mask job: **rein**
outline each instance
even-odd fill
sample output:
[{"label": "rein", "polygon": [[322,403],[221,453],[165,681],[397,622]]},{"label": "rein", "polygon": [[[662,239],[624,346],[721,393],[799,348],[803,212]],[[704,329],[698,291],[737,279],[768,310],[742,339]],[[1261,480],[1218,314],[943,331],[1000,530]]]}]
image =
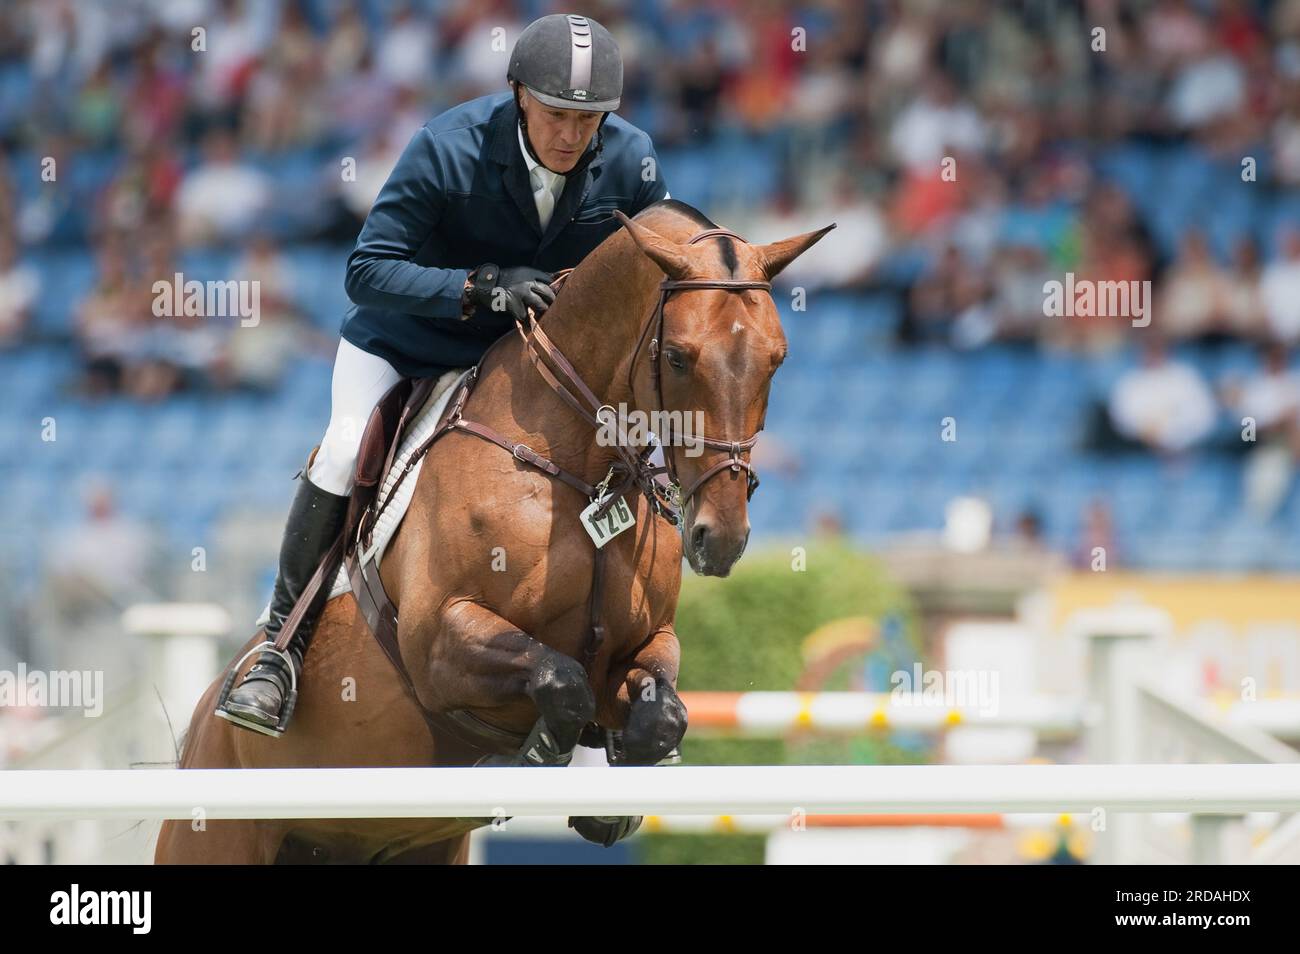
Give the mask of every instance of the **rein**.
[{"label": "rein", "polygon": [[[549,387],[597,430],[611,423],[617,430],[616,459],[598,485],[592,485],[522,443],[513,441],[489,426],[465,419],[462,414],[484,361],[475,366],[460,385],[435,431],[411,454],[407,464],[370,519],[364,522],[361,543],[368,547],[368,528],[373,528],[387,503],[396,497],[397,488],[436,440],[457,429],[502,447],[519,460],[571,486],[598,504],[594,516],[602,516],[633,488],[646,497],[653,511],[680,528],[685,507],[706,481],[724,471],[747,472],[747,498],[751,498],[760,481],[751,463],[745,458],[757,441],[757,432],[744,440],[729,440],[701,435],[695,439],[706,447],[729,454],[726,458],[711,465],[682,492],[677,476],[670,433],[660,443],[664,451],[664,467],[650,464],[655,445],[633,448],[617,419],[603,419],[601,412],[614,410],[599,399],[533,316],[528,330],[518,318],[515,325],[531,361]],[[703,289],[741,290],[756,289],[770,292],[771,282],[721,279],[666,279],[660,282],[656,306],[644,323],[636,344],[628,374],[629,391],[634,394],[633,379],[643,346],[649,336],[648,352],[659,410],[664,410],[661,353],[667,299],[673,292]],[[589,676],[606,634],[599,614],[604,573],[604,547],[596,546],[589,609],[590,630],[583,653],[583,664]],[[737,233],[716,227],[695,234],[685,244],[694,244],[712,237],[728,237],[745,242]],[[556,273],[552,284],[558,291],[573,269]]]}]

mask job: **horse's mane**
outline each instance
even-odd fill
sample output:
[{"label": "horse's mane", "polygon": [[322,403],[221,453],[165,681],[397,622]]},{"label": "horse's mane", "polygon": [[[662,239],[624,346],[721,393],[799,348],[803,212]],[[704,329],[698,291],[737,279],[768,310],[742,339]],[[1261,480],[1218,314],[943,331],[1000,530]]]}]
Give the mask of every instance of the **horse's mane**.
[{"label": "horse's mane", "polygon": [[[682,232],[688,235],[701,231],[718,228],[717,224],[696,208],[676,199],[666,198],[649,205],[632,217],[637,220],[645,219],[658,220],[667,213],[667,221],[655,221],[651,226],[671,239],[673,233],[671,225],[680,226]],[[569,275],[581,273],[585,265],[593,260],[617,238],[623,230],[619,229],[607,237],[582,261],[564,275],[557,294],[562,296],[569,283]],[[729,237],[719,236],[718,241],[722,247],[722,257],[724,266],[734,271],[736,267],[736,257],[735,246]]]},{"label": "horse's mane", "polygon": [[676,199],[668,198],[653,203],[645,208],[637,217],[653,210],[661,210],[674,212],[686,218],[703,229],[718,228],[717,224],[697,209]]}]

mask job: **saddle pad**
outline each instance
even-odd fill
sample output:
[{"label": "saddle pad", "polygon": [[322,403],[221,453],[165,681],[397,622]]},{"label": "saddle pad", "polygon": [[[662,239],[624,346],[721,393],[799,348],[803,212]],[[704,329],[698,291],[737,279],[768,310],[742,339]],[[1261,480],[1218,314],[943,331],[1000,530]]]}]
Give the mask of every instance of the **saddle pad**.
[{"label": "saddle pad", "polygon": [[[416,414],[402,439],[391,469],[385,476],[377,500],[381,502],[387,499],[398,477],[416,448],[431,435],[457,387],[469,371],[449,371],[439,378],[423,408]],[[422,457],[398,489],[396,497],[385,509],[373,531],[371,550],[366,555],[366,559],[378,562],[383,556],[412,499],[424,461]],[[345,564],[340,567],[330,591],[329,598],[352,591]],[[254,625],[261,627],[269,621],[269,602]]]}]

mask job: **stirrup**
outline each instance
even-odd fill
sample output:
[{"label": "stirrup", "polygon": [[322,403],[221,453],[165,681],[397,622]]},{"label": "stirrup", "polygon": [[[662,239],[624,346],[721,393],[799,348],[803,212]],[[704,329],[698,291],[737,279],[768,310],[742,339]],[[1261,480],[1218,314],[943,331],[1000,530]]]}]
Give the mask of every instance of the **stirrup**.
[{"label": "stirrup", "polygon": [[[292,659],[287,652],[277,649],[272,641],[267,641],[253,647],[232,666],[223,683],[219,693],[214,715],[232,723],[273,738],[279,738],[286,729],[297,701],[297,676]],[[234,687],[234,682],[242,665],[253,655],[267,651],[281,658],[288,668],[290,685],[283,702],[277,723],[274,727],[254,722],[228,710],[229,696]]]}]

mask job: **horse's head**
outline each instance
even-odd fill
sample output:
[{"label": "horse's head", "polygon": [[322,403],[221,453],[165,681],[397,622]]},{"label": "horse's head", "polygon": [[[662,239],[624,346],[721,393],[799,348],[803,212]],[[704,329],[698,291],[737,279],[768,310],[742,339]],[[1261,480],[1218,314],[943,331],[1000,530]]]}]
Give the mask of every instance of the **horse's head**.
[{"label": "horse's head", "polygon": [[635,243],[667,276],[661,313],[650,314],[642,340],[650,359],[639,364],[634,354],[632,371],[644,364],[650,370],[637,375],[632,391],[639,408],[662,412],[659,436],[664,442],[667,462],[682,491],[683,545],[688,562],[698,574],[726,576],[743,551],[750,531],[747,506],[754,482],[748,461],[752,440],[763,426],[772,376],[786,356],[786,341],[773,299],[764,285],[835,226],[831,226],[766,245],[749,245],[726,234],[681,243],[618,213]]}]

